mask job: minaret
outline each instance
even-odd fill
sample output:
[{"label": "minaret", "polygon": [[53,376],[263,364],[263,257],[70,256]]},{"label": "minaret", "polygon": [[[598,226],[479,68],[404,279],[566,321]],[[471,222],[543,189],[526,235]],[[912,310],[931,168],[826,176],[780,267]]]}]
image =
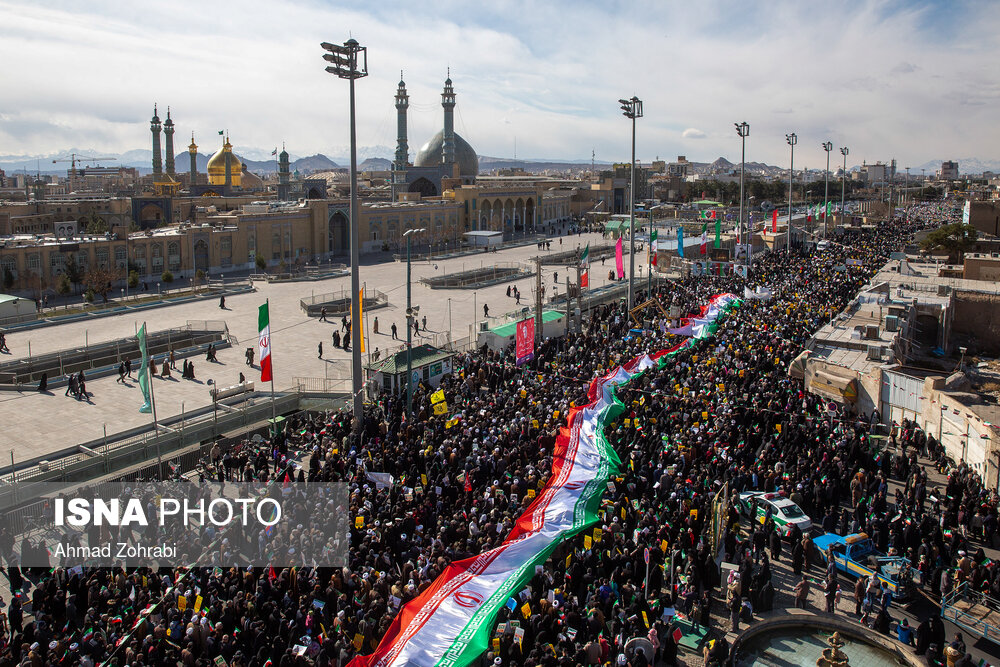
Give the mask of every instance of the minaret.
[{"label": "minaret", "polygon": [[450,77],[450,67],[442,95],[442,104],[444,111],[444,122],[442,152],[442,163],[447,165],[455,163],[455,146],[453,116],[455,104],[455,95]]},{"label": "minaret", "polygon": [[154,114],[152,118],[150,127],[152,135],[152,148],[153,152],[152,161],[152,165],[154,176],[159,176],[162,172],[161,146],[160,141],[161,122],[157,114],[157,108],[154,103]]},{"label": "minaret", "polygon": [[290,193],[289,172],[289,156],[283,143],[282,151],[279,155],[279,169],[278,174],[279,180],[277,197],[279,201],[288,201]]},{"label": "minaret", "polygon": [[408,157],[407,124],[408,94],[403,80],[401,70],[401,77],[395,97],[395,106],[397,110],[397,146],[395,156],[395,165],[397,170],[406,170]]},{"label": "minaret", "polygon": [[168,105],[168,112],[167,117],[164,123],[165,145],[166,154],[165,157],[165,163],[166,173],[171,176],[175,176],[175,158],[173,144],[174,124],[170,116],[170,109]]},{"label": "minaret", "polygon": [[224,143],[225,173],[225,180],[224,184],[226,188],[232,187],[232,163],[231,159],[232,153],[228,135],[226,135]]},{"label": "minaret", "polygon": [[191,143],[188,148],[190,160],[190,184],[194,186],[197,182],[197,151],[198,147],[195,142],[192,131]]}]

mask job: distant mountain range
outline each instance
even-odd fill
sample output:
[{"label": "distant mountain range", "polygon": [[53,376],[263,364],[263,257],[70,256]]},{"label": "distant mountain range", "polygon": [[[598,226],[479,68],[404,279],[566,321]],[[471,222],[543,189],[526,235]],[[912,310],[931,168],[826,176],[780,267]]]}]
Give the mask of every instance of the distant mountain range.
[{"label": "distant mountain range", "polygon": [[[0,155],[0,168],[11,174],[24,170],[65,176],[70,162],[62,160],[72,154],[117,158],[113,160],[78,162],[81,167],[90,165],[135,167],[143,175],[151,172],[152,151],[148,149],[136,149],[117,154],[94,150],[71,148],[66,151],[44,155]],[[577,172],[591,170],[591,160],[514,159],[480,155],[480,172],[487,173],[503,169],[520,168],[528,172],[554,171]],[[349,164],[349,156],[328,156],[319,153],[305,157],[290,155],[290,169],[305,174],[344,168]],[[277,172],[277,160],[270,157],[270,150],[248,147],[233,149],[250,171],[261,174]],[[388,146],[359,146],[358,151],[361,161],[358,169],[369,171],[388,171],[391,167],[392,151]],[[739,164],[731,162],[722,156],[711,162],[689,162],[689,173],[699,174],[714,173],[726,173],[739,168]],[[957,158],[961,174],[979,174],[985,171],[1000,172],[1000,160],[988,160],[976,158]],[[786,172],[787,168],[758,162],[748,162],[746,168],[748,173],[760,177],[774,177]],[[939,171],[943,160],[932,160],[910,168],[911,175],[920,175],[922,168],[928,176]],[[187,172],[189,167],[189,154],[185,151],[174,156],[176,171]],[[197,164],[200,173],[205,171],[209,156],[198,153]],[[605,161],[595,161],[593,165],[600,169],[609,167],[612,163]],[[905,167],[897,163],[897,173],[905,173]],[[855,164],[849,171],[856,171],[861,167]]]}]

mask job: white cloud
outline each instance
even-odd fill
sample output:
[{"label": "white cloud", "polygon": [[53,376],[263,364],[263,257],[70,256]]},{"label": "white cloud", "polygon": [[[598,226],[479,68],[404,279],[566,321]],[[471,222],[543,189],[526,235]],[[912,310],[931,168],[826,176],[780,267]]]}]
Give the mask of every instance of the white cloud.
[{"label": "white cloud", "polygon": [[707,136],[706,133],[701,130],[694,128],[687,128],[682,132],[682,137],[688,139],[703,139]]},{"label": "white cloud", "polygon": [[[45,153],[83,145],[107,152],[148,147],[152,104],[171,105],[179,138],[193,131],[206,152],[214,148],[217,129],[228,128],[236,145],[268,148],[284,141],[293,154],[331,153],[347,144],[347,83],[324,73],[319,42],[355,38],[368,47],[370,77],[357,81],[358,139],[361,146],[395,146],[394,95],[401,68],[410,93],[409,144],[415,149],[441,127],[440,91],[449,64],[458,97],[456,128],[482,155],[507,155],[516,135],[519,156],[571,159],[627,159],[631,125],[620,115],[617,99],[635,94],[644,101],[644,117],[636,122],[638,158],[686,152],[691,159],[739,158],[740,143],[732,122],[748,121],[747,160],[784,164],[787,158],[784,134],[798,132],[803,165],[820,164],[823,140],[849,146],[857,161],[895,158],[914,164],[939,155],[975,155],[1000,143],[1000,130],[990,113],[1000,92],[1000,76],[993,65],[1000,53],[996,40],[969,40],[948,25],[977,25],[981,35],[1000,30],[1000,4],[914,5],[881,2],[802,4],[789,0],[750,6],[730,0],[685,4],[640,0],[622,5],[516,0],[478,5],[451,1],[415,4],[394,0],[364,6],[310,0],[282,3],[248,0],[238,5],[177,0],[168,4],[0,0],[0,59],[9,64],[0,75],[0,144],[6,153]],[[628,44],[610,57],[594,57],[596,44]],[[898,59],[902,51],[920,54],[920,65]],[[683,142],[696,138],[699,154],[693,156]],[[817,39],[816,25],[839,25]],[[664,25],[684,25],[686,30],[666,32]]]}]

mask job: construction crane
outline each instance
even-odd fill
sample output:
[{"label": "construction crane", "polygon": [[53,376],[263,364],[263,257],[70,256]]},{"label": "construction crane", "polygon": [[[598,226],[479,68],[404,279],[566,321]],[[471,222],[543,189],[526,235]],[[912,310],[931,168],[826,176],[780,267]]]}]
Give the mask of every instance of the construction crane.
[{"label": "construction crane", "polygon": [[117,157],[92,157],[79,155],[73,152],[69,158],[52,159],[52,163],[67,162],[71,162],[71,167],[69,172],[70,190],[72,192],[76,190],[76,175],[77,177],[76,166],[76,162],[95,162],[105,160],[117,160]]}]

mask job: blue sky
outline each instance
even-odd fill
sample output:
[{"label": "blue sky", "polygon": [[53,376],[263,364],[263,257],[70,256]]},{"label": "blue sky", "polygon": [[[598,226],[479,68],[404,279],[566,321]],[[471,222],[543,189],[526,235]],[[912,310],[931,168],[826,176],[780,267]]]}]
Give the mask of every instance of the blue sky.
[{"label": "blue sky", "polygon": [[516,139],[518,157],[568,159],[622,160],[628,157],[630,124],[619,112],[617,99],[635,94],[645,101],[645,117],[638,121],[638,158],[738,159],[740,145],[732,123],[745,120],[751,124],[746,159],[786,164],[785,132],[797,132],[796,165],[819,167],[824,160],[822,141],[851,147],[851,163],[897,158],[901,166],[944,157],[994,158],[1000,135],[993,112],[1000,95],[997,61],[1000,3],[982,2],[594,2],[275,2],[35,3],[0,0],[0,155],[43,154],[78,146],[113,152],[149,148],[148,122],[154,102],[172,109],[181,148],[193,130],[205,153],[214,150],[218,129],[228,128],[235,146],[265,149],[286,142],[291,153],[344,155],[347,144],[347,84],[324,73],[319,42],[355,38],[368,47],[371,76],[357,83],[360,146],[395,148],[395,112],[392,98],[401,68],[410,91],[410,155],[441,126],[440,91],[449,65],[458,96],[456,128],[482,155],[511,157]]}]

